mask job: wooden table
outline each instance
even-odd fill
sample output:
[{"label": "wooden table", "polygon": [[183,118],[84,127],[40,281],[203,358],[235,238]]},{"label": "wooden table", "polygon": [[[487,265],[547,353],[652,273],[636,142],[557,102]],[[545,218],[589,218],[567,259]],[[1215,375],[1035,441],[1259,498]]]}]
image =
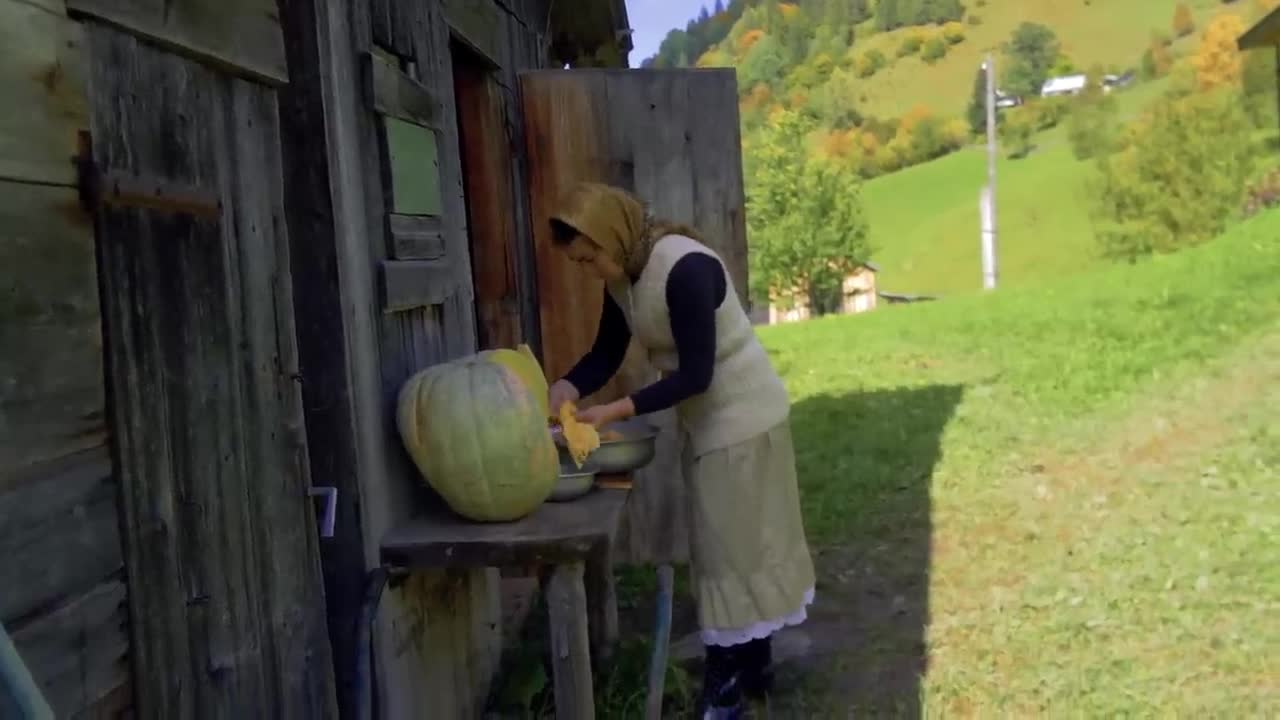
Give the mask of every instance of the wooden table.
[{"label": "wooden table", "polygon": [[617,611],[612,574],[610,547],[630,493],[627,479],[609,478],[587,495],[567,503],[545,503],[529,516],[511,523],[487,524],[468,521],[438,507],[387,533],[380,546],[383,565],[403,569],[500,567],[541,565],[550,566],[549,580],[544,585],[549,619],[557,718],[594,718],[594,705],[591,664],[592,649],[600,660],[617,638]]}]

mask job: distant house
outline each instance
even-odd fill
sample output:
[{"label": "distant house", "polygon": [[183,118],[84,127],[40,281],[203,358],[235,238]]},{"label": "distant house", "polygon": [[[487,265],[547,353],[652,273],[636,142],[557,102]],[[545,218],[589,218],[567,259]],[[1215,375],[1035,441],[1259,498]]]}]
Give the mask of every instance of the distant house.
[{"label": "distant house", "polygon": [[[853,314],[866,312],[875,308],[877,304],[877,275],[881,269],[873,262],[867,262],[860,265],[846,276],[842,282],[839,309],[839,314]],[[808,319],[814,315],[814,310],[808,303],[795,300],[806,296],[797,289],[788,294],[774,292],[773,301],[769,304],[767,321],[769,325],[801,321]],[[791,300],[790,304],[782,301],[784,298]]]},{"label": "distant house", "polygon": [[1041,97],[1051,97],[1075,95],[1083,91],[1087,85],[1087,76],[1083,74],[1075,74],[1066,76],[1051,78],[1042,85],[1041,92]]},{"label": "distant house", "polygon": [[842,286],[842,294],[841,313],[846,314],[854,314],[869,311],[875,309],[877,302],[877,276],[880,268],[873,263],[868,262],[858,268],[844,279]]}]

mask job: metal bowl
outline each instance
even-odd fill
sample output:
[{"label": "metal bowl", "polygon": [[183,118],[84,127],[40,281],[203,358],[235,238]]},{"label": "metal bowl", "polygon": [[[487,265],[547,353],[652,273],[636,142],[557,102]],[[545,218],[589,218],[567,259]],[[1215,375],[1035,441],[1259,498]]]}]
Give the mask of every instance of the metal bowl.
[{"label": "metal bowl", "polygon": [[565,502],[574,500],[586,494],[592,490],[598,470],[593,463],[589,462],[579,469],[573,463],[562,458],[559,476],[548,499],[552,502]]},{"label": "metal bowl", "polygon": [[[601,474],[614,474],[631,472],[644,467],[652,461],[656,453],[657,428],[637,417],[603,426],[602,434],[611,430],[623,435],[622,439],[608,441],[602,440],[600,447],[589,456],[588,463]],[[562,466],[574,467],[566,445],[561,434],[556,432],[555,439],[560,455]]]}]

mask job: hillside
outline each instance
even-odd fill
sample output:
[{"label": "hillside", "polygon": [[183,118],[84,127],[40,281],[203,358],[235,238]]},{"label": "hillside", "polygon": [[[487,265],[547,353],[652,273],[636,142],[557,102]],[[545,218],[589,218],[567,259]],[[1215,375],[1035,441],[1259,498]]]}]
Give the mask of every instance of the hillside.
[{"label": "hillside", "polygon": [[[1119,3],[1089,0],[965,0],[960,19],[963,40],[949,47],[945,56],[928,63],[917,54],[896,58],[902,40],[914,34],[938,32],[937,24],[910,25],[883,32],[875,14],[876,3],[845,2],[854,18],[865,13],[864,21],[842,28],[830,25],[828,6],[840,0],[799,0],[789,12],[768,14],[769,0],[717,0],[718,12],[705,12],[683,29],[672,30],[657,56],[643,60],[643,65],[660,67],[685,65],[732,66],[739,69],[742,94],[750,94],[761,59],[751,57],[753,30],[783,42],[792,33],[809,38],[791,58],[784,53],[776,73],[786,91],[802,90],[810,103],[821,93],[822,81],[810,82],[807,76],[829,77],[832,69],[855,69],[860,57],[873,50],[884,54],[887,65],[870,76],[858,78],[855,96],[844,98],[862,114],[882,118],[897,117],[922,104],[948,116],[962,113],[969,99],[973,76],[986,52],[999,51],[1019,24],[1030,21],[1050,26],[1060,39],[1063,58],[1078,69],[1093,66],[1136,68],[1154,32],[1170,34],[1173,14],[1180,0],[1128,0]],[[1227,9],[1252,17],[1256,0],[1238,0],[1225,6],[1221,0],[1185,0],[1198,26],[1215,13]]]}]

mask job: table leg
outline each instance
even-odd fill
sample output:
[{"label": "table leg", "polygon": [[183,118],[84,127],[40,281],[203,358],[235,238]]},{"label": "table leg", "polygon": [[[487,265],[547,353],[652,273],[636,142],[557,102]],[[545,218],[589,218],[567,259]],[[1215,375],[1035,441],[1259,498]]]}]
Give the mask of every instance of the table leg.
[{"label": "table leg", "polygon": [[584,583],[584,565],[581,561],[554,566],[547,586],[546,599],[548,607],[553,668],[556,717],[561,720],[594,720],[594,700],[590,659],[587,604]]},{"label": "table leg", "polygon": [[590,637],[592,656],[597,666],[610,657],[619,636],[618,616],[615,580],[613,570],[611,547],[610,543],[604,542],[588,556],[585,572]]}]

